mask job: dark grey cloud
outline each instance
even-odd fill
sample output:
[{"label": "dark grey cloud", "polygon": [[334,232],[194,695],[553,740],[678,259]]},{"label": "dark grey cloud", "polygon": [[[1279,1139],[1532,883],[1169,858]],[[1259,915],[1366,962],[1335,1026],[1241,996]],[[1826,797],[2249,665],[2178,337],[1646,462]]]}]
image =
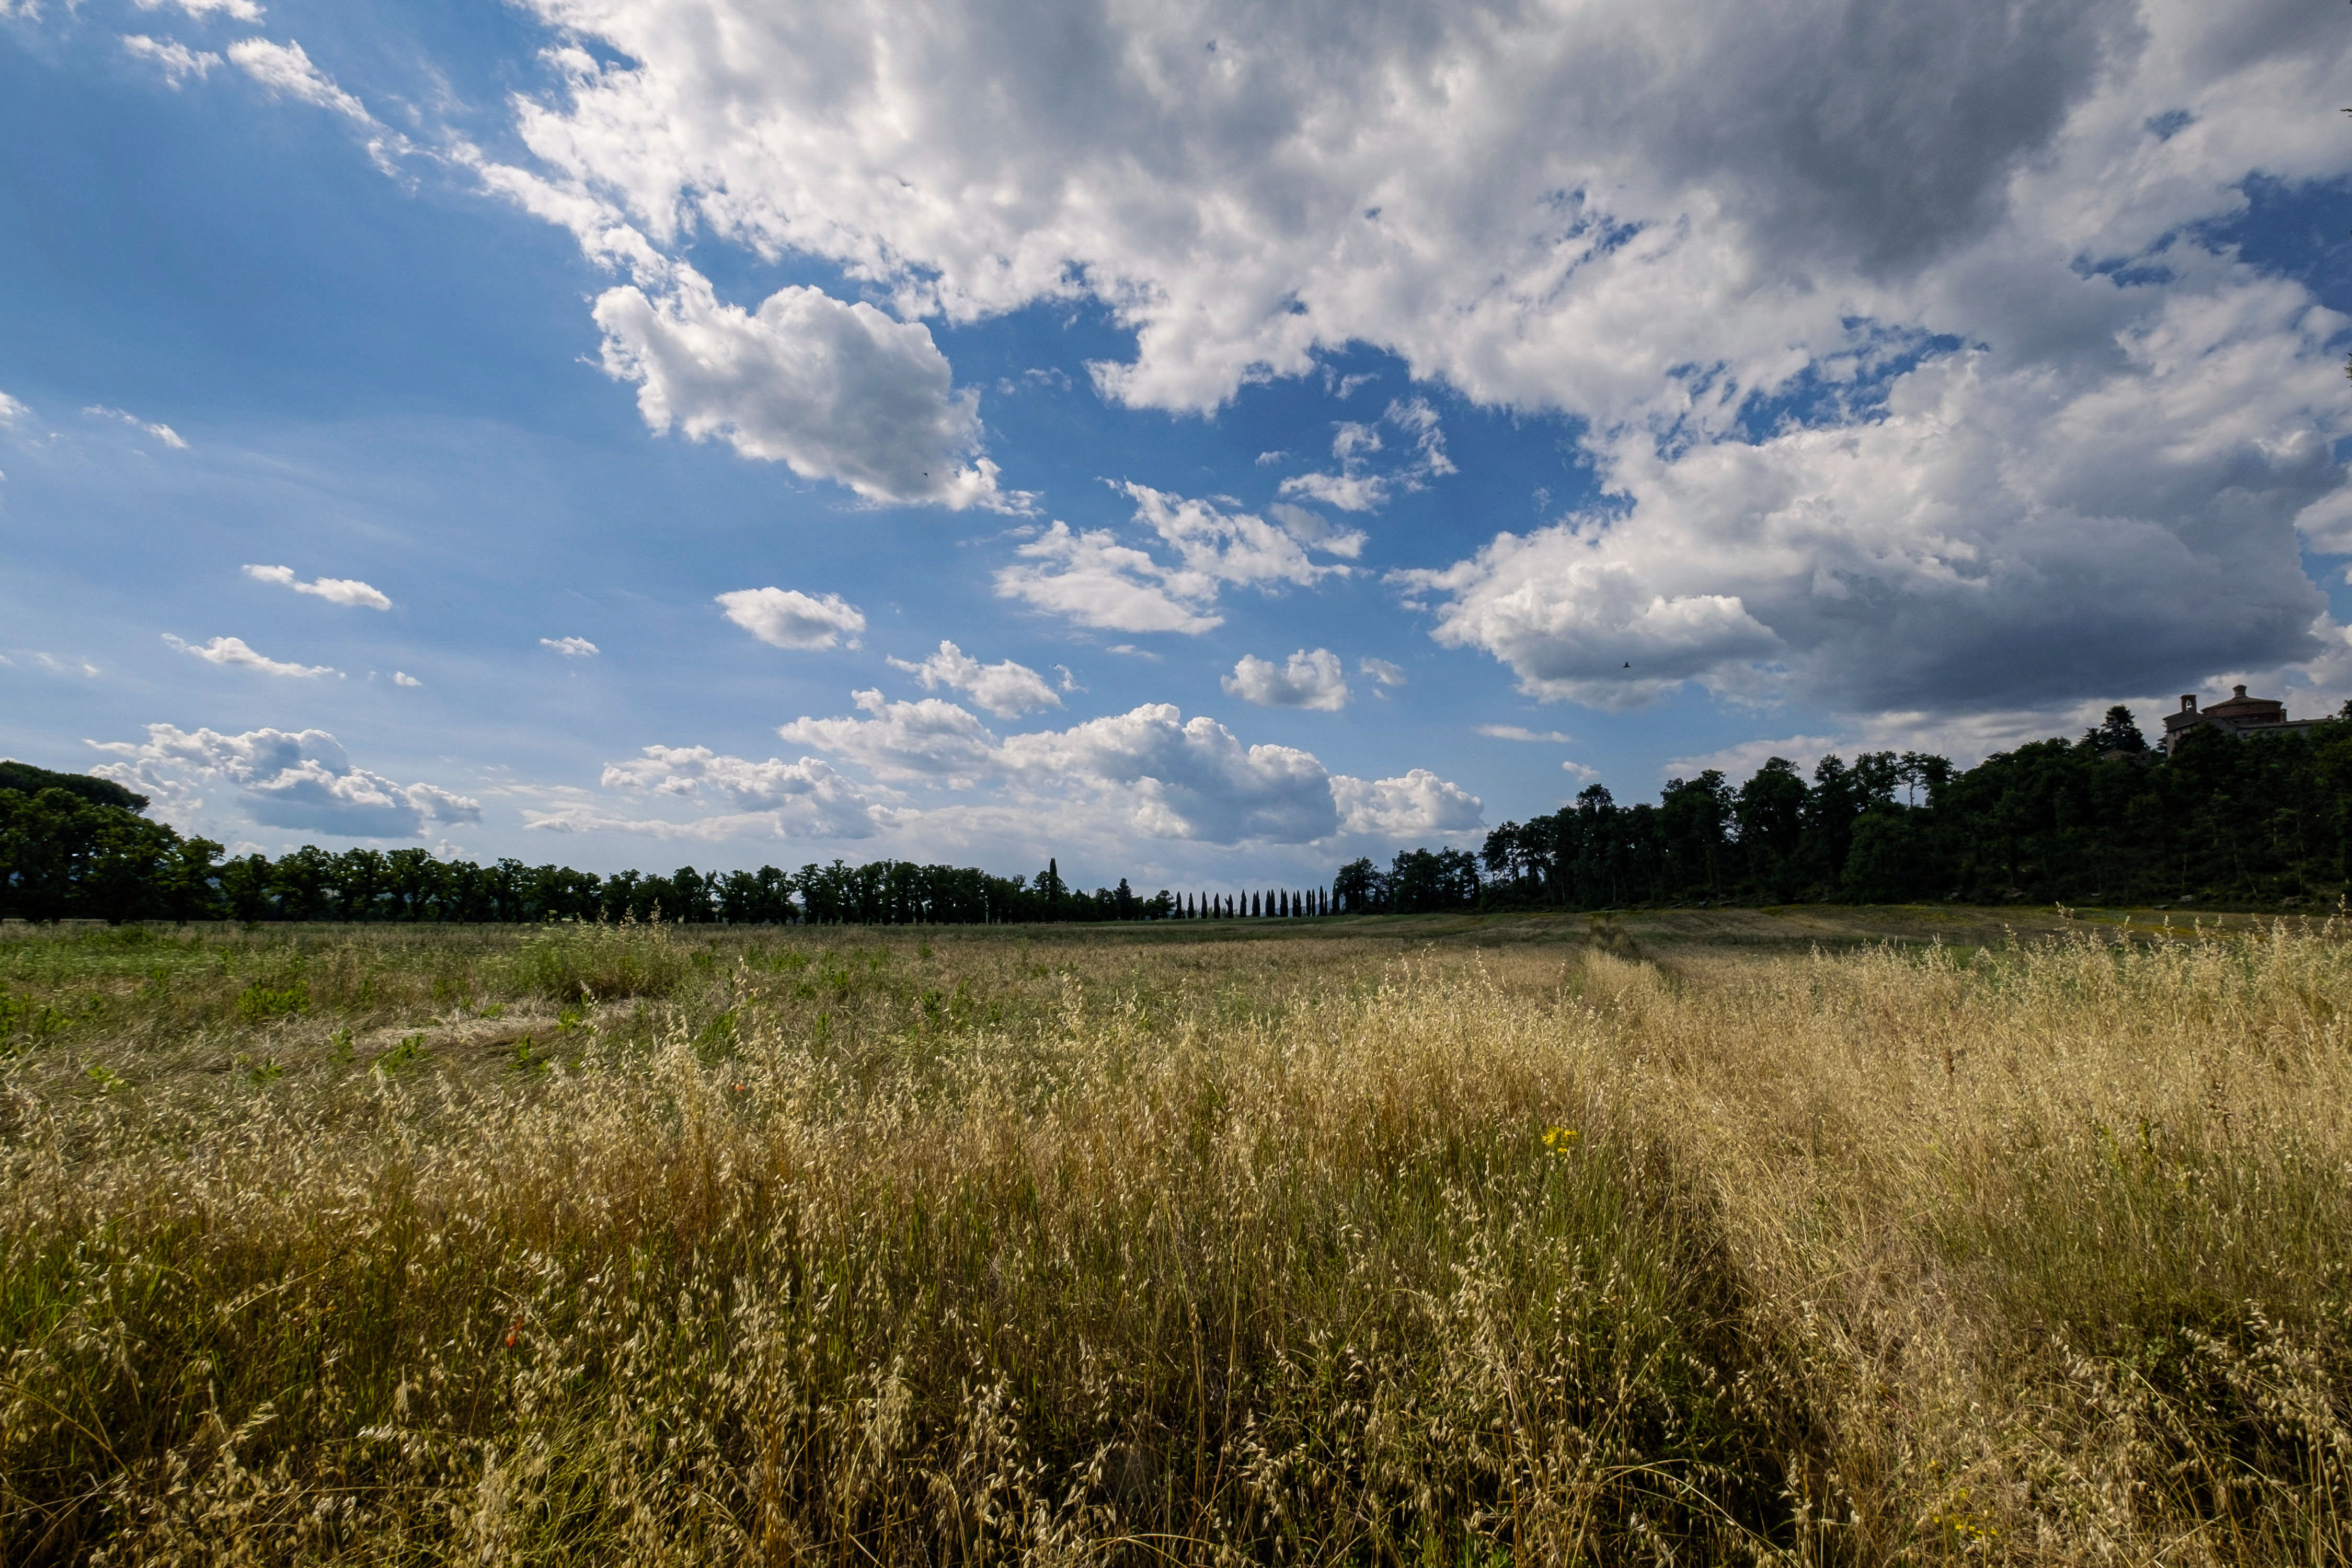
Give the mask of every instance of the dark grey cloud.
[{"label": "dark grey cloud", "polygon": [[1915,5],[1849,0],[1839,5],[1734,7],[1720,12],[1710,40],[1669,76],[1642,83],[1643,96],[1667,100],[1674,138],[1660,162],[1683,179],[1727,193],[1729,206],[1768,253],[1787,262],[1803,257],[1878,277],[1912,271],[1983,231],[2003,215],[2009,174],[2047,149],[2072,110],[2140,44],[2140,31],[2131,0],[1995,0],[1980,5]]}]

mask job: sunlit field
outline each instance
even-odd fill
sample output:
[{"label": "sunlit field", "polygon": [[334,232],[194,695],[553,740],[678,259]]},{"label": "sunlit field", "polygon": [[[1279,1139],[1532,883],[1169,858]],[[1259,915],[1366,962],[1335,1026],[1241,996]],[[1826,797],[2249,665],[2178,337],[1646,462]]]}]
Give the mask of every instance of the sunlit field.
[{"label": "sunlit field", "polygon": [[8,1563],[2324,1563],[2352,1554],[2352,932],[2318,923],[2207,931],[2052,917],[2006,936],[2000,917],[1815,912],[1623,924],[1579,916],[1023,928],[13,928],[0,945],[0,1560]]}]

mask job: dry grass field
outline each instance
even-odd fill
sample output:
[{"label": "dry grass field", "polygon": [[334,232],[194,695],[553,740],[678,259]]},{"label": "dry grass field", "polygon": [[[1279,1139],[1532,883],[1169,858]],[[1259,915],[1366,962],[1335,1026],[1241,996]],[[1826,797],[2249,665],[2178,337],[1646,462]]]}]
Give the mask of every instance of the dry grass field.
[{"label": "dry grass field", "polygon": [[2352,931],[2313,925],[2155,930],[2116,915],[1803,910],[1047,929],[309,928],[9,933],[0,958],[0,1559],[8,1563],[2329,1563],[2352,1552]]}]

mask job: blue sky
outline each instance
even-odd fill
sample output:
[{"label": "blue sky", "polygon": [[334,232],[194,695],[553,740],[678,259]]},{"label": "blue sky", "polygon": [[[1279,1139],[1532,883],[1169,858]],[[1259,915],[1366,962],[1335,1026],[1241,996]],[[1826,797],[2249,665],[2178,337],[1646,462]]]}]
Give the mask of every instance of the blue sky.
[{"label": "blue sky", "polygon": [[1341,859],[1480,836],[1599,781],[1640,799],[1675,771],[1885,747],[1984,752],[2242,680],[2310,715],[2352,696],[2347,489],[2352,28],[2324,6],[2056,0],[1952,16],[1791,0],[1730,21],[1697,5],[1116,8],[655,0],[333,6],[274,0],[14,0],[0,20],[0,752],[131,780],[174,823],[239,847],[396,842],[609,869],[899,856],[1199,888],[1319,880]]}]

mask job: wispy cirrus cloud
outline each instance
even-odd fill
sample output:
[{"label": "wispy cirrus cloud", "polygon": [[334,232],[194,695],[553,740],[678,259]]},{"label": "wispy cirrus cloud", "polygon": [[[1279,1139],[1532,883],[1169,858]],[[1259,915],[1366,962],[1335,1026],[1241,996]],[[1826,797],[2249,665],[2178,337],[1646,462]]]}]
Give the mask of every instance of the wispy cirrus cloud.
[{"label": "wispy cirrus cloud", "polygon": [[371,127],[376,122],[359,99],[339,87],[332,78],[315,65],[299,42],[279,43],[254,37],[228,46],[227,57],[250,78],[275,94],[323,108]]},{"label": "wispy cirrus cloud", "polygon": [[82,411],[86,415],[112,419],[127,424],[162,442],[164,445],[178,450],[185,450],[188,444],[170,425],[157,422],[147,422],[122,409],[100,405],[89,405]]},{"label": "wispy cirrus cloud", "polygon": [[[52,674],[95,678],[103,673],[100,667],[85,658],[74,656],[59,656],[45,651],[34,650],[25,654],[35,667]],[[0,653],[0,665],[14,667],[16,661]]]},{"label": "wispy cirrus cloud", "polygon": [[151,12],[161,10],[168,5],[194,18],[221,16],[247,24],[257,24],[264,19],[264,7],[255,0],[135,0],[139,9]]},{"label": "wispy cirrus cloud", "polygon": [[150,62],[163,72],[167,85],[176,91],[189,76],[203,78],[223,61],[218,54],[193,49],[174,40],[159,40],[144,35],[125,35],[121,38],[125,51],[134,57]]},{"label": "wispy cirrus cloud", "polygon": [[389,597],[364,581],[353,579],[319,578],[307,582],[299,580],[292,569],[282,565],[247,565],[241,569],[246,575],[257,580],[289,588],[299,593],[313,596],[339,605],[389,611],[394,605]]},{"label": "wispy cirrus cloud", "polygon": [[201,644],[192,644],[172,633],[164,633],[162,638],[170,647],[222,667],[245,669],[277,677],[312,678],[331,675],[341,677],[341,672],[328,665],[308,665],[272,659],[257,652],[237,636],[216,636]]}]

